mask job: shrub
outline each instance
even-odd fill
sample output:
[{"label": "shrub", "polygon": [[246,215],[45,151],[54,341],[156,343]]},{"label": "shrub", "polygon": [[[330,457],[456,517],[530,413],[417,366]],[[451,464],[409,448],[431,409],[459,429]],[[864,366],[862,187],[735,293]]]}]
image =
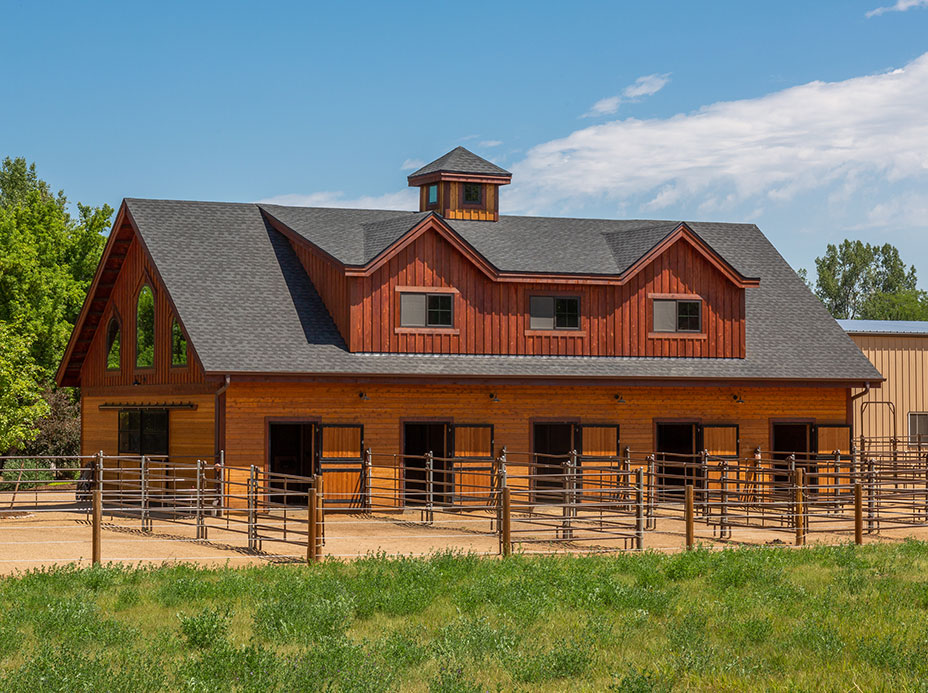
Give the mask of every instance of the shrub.
[{"label": "shrub", "polygon": [[223,611],[207,607],[194,615],[178,614],[181,632],[189,646],[199,649],[211,648],[227,642],[229,629],[229,622],[231,618],[231,610],[227,608]]}]

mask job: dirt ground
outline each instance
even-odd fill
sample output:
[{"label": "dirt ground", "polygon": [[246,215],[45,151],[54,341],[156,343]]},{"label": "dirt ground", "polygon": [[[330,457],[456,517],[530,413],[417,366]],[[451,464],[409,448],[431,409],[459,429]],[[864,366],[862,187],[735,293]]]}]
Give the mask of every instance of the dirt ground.
[{"label": "dirt ground", "polygon": [[[298,562],[306,559],[305,511],[289,511],[285,528],[283,515],[261,519],[259,551],[248,551],[243,517],[206,517],[206,539],[197,539],[193,517],[177,521],[153,513],[149,531],[143,531],[138,510],[103,512],[102,561],[135,565],[180,562],[236,566],[274,562]],[[499,542],[491,515],[483,511],[435,513],[432,524],[423,524],[421,510],[409,510],[397,513],[336,513],[326,514],[324,556],[345,560],[378,552],[393,555],[423,555],[446,549],[489,555],[499,554]],[[75,505],[73,491],[42,495],[33,503],[28,493],[12,503],[9,494],[0,493],[0,574],[71,563],[89,566],[91,554],[91,525],[88,511]],[[633,550],[633,517],[616,517],[611,531],[596,514],[583,514],[573,520],[573,533],[567,537],[553,528],[560,526],[561,517],[550,512],[514,513],[512,519],[514,551],[523,553]],[[716,528],[697,517],[695,532],[696,542],[718,548],[735,545],[794,544],[795,532],[782,518],[767,517],[763,527],[734,527],[728,537],[720,537]],[[644,532],[644,549],[675,551],[683,549],[685,529],[681,514],[673,508],[661,508],[653,526]],[[808,543],[839,543],[853,540],[853,525],[849,516],[816,516]],[[928,526],[884,526],[877,532],[865,534],[864,541],[898,541],[909,536],[928,540]]]}]

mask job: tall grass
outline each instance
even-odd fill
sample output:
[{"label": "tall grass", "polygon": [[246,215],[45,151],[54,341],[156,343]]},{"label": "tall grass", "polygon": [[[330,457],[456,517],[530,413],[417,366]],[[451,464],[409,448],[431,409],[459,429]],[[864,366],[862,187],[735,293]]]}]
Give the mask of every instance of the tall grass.
[{"label": "tall grass", "polygon": [[0,581],[0,691],[86,691],[505,691],[864,690],[928,691],[928,544],[912,542],[896,545],[742,549],[717,552],[571,557],[512,557],[503,561],[443,553],[426,559],[390,559],[375,556],[353,563],[202,569],[187,565],[134,569],[118,566],[37,570]]}]

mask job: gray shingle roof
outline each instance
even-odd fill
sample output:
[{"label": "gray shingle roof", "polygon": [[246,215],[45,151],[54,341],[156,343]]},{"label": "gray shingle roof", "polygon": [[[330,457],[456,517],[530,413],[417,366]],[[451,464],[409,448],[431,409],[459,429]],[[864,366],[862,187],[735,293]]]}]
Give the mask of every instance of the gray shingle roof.
[{"label": "gray shingle roof", "polygon": [[[747,323],[747,359],[720,359],[367,354],[349,352],[287,239],[267,224],[261,209],[295,230],[309,220],[329,229],[314,233],[315,241],[341,251],[349,238],[363,247],[354,253],[356,263],[421,216],[413,213],[360,210],[315,210],[264,205],[127,199],[127,205],[171,295],[190,338],[207,372],[305,373],[309,374],[547,377],[710,379],[880,380],[880,375],[755,225],[690,223],[692,229],[744,275],[761,277],[760,287],[746,289]],[[504,217],[499,223],[455,222],[454,228],[470,243],[478,242],[494,263],[507,256],[506,249],[522,243],[530,228],[537,229],[531,244],[557,249],[558,268],[601,264],[605,269],[627,262],[628,257],[650,247],[678,222],[618,222]],[[582,242],[569,243],[569,228],[587,228]],[[494,228],[501,237],[511,232],[518,240],[480,238]],[[592,249],[585,244],[604,228],[606,236]]]},{"label": "gray shingle roof", "polygon": [[459,146],[441,157],[410,174],[408,178],[413,178],[431,173],[442,172],[488,176],[512,176],[509,172],[462,147]]}]

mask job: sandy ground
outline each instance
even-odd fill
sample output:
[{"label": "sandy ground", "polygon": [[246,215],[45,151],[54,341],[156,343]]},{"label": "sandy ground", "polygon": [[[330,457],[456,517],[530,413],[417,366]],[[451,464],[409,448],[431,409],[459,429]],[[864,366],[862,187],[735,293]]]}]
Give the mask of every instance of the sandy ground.
[{"label": "sandy ground", "polygon": [[[239,565],[306,560],[306,511],[288,511],[286,523],[282,513],[262,518],[258,551],[248,551],[243,515],[205,518],[206,539],[197,539],[194,518],[177,521],[153,512],[150,531],[143,531],[137,508],[129,511],[105,510],[103,518],[102,561],[137,565],[188,561],[208,565]],[[435,513],[432,524],[424,524],[421,510],[409,510],[398,513],[336,513],[326,514],[324,556],[345,559],[377,553],[392,555],[423,555],[446,549],[483,554],[498,555],[499,543],[492,516],[481,511]],[[39,495],[21,493],[13,503],[10,494],[0,493],[0,574],[70,563],[89,566],[91,553],[91,522],[86,508],[76,505],[73,492],[64,491]],[[527,553],[569,551],[617,551],[633,549],[633,516],[611,518],[619,527],[608,528],[609,519],[586,513],[572,521],[572,533],[566,536],[560,530],[561,516],[539,510],[531,514],[514,512],[512,519],[513,550]],[[720,548],[733,545],[794,544],[795,532],[781,517],[767,516],[763,526],[733,527],[729,536],[720,537],[718,529],[699,517],[695,524],[696,542]],[[684,544],[684,524],[678,507],[661,508],[653,526],[644,532],[644,549],[681,551]],[[854,540],[852,518],[845,515],[815,515],[808,543],[840,543]],[[876,532],[865,534],[864,542],[900,540],[909,536],[928,540],[928,524],[890,527],[886,522]]]}]

